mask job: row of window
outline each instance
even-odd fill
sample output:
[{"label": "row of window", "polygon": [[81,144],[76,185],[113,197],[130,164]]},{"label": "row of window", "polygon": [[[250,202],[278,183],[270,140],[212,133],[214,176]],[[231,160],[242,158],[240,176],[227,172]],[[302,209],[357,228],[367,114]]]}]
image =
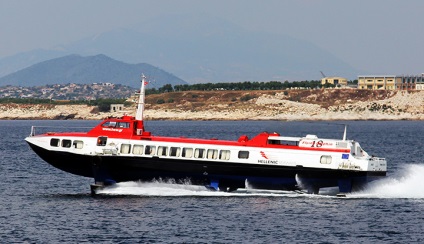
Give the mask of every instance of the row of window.
[{"label": "row of window", "polygon": [[[139,155],[162,156],[178,157],[204,159],[202,158],[211,159],[230,160],[230,150],[205,149],[201,148],[177,147],[157,146],[149,145],[141,145],[121,144],[120,153],[125,154],[130,154]],[[65,139],[61,140],[56,138],[51,138],[50,145],[54,147],[58,147],[82,149],[84,144],[83,141],[77,140],[71,141],[73,140]],[[332,164],[332,157],[325,155],[320,158],[320,164]],[[238,151],[238,159],[249,159],[249,151]]]},{"label": "row of window", "polygon": [[78,140],[74,140],[72,143],[72,140],[66,139],[61,140],[56,138],[52,138],[50,142],[50,146],[56,147],[60,147],[71,148],[71,145],[73,148],[82,149],[83,147],[83,141]]},{"label": "row of window", "polygon": [[[126,144],[121,144],[120,151],[121,154],[130,154],[139,155],[160,156],[181,157],[186,158],[211,159],[230,160],[230,150],[206,149],[202,148],[178,147],[156,146],[152,145],[142,145],[134,144],[136,145]],[[249,155],[249,151],[239,151],[239,158],[247,159]]]},{"label": "row of window", "polygon": [[[186,158],[211,159],[230,160],[230,150],[206,149],[202,148],[176,147],[159,146],[149,145],[141,145],[121,144],[120,149],[120,153],[125,154],[144,155],[159,156],[181,157]],[[77,140],[71,141],[73,140],[65,139],[61,140],[57,138],[52,138],[50,141],[50,145],[53,147],[58,147],[82,149],[84,144],[83,141]],[[243,159],[249,159],[249,151],[238,151],[238,158]],[[99,137],[97,143],[98,146],[105,146],[107,138],[105,137]]]},{"label": "row of window", "polygon": [[130,123],[128,122],[118,122],[112,121],[108,121],[103,124],[102,123],[102,127],[117,128],[130,128]]},{"label": "row of window", "polygon": [[[372,83],[377,82],[381,83],[385,81],[383,80],[379,79],[380,80],[366,80],[367,83]],[[391,81],[393,84],[394,80],[390,79],[387,79],[389,80],[385,80],[386,82],[390,83]],[[362,83],[361,81],[360,83]]]}]

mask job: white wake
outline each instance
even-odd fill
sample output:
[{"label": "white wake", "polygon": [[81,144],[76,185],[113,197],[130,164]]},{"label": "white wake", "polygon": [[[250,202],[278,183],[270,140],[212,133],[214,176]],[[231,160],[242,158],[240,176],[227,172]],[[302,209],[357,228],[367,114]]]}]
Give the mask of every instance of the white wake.
[{"label": "white wake", "polygon": [[[337,188],[320,189],[320,195],[301,194],[301,192],[283,191],[259,190],[252,189],[248,187],[244,189],[239,189],[233,192],[224,192],[209,190],[203,186],[192,185],[188,182],[184,184],[178,184],[174,182],[165,182],[160,180],[152,182],[126,182],[118,183],[111,187],[107,187],[97,192],[98,194],[111,195],[124,195],[147,196],[197,196],[216,197],[235,196],[239,197],[248,196],[262,196],[285,197],[309,197],[313,198],[318,197],[336,197],[337,192]],[[384,179],[372,182],[362,191],[347,194],[346,198],[415,198],[419,199],[424,198],[424,165],[420,164],[407,164],[393,176],[388,176]]]},{"label": "white wake", "polygon": [[290,191],[257,190],[248,188],[239,189],[233,192],[226,192],[210,190],[203,186],[192,185],[188,183],[184,184],[178,184],[174,182],[155,181],[153,182],[127,182],[117,183],[116,185],[97,191],[97,194],[110,195],[124,195],[147,196],[195,196],[216,197],[235,196],[239,197],[248,196],[280,196],[297,197],[303,194]]}]

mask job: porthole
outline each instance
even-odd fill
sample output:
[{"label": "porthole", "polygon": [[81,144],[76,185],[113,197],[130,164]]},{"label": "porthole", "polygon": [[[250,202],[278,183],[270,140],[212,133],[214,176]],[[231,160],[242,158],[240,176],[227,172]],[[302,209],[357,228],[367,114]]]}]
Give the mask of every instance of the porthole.
[{"label": "porthole", "polygon": [[121,144],[121,146],[120,153],[125,154],[129,154],[131,150],[131,145],[129,144]]},{"label": "porthole", "polygon": [[191,158],[193,155],[193,148],[183,148],[182,151],[182,157],[189,158]]},{"label": "porthole", "polygon": [[332,162],[332,157],[328,155],[323,155],[322,157],[321,155],[320,162],[322,164],[331,164]]},{"label": "porthole", "polygon": [[160,156],[167,156],[168,148],[164,146],[159,146],[157,151],[157,155]]},{"label": "porthole", "polygon": [[134,145],[133,148],[133,154],[140,155],[144,154],[143,153],[143,149],[144,149],[143,145]]},{"label": "porthole", "polygon": [[196,148],[194,153],[194,157],[197,158],[204,158],[205,156],[205,149],[202,149]]},{"label": "porthole", "polygon": [[173,157],[179,157],[180,155],[181,149],[178,147],[170,147],[170,153],[169,155]]},{"label": "porthole", "polygon": [[76,141],[73,141],[73,147],[77,149],[82,149],[83,147],[83,143],[84,145],[83,141],[78,140],[74,140]]},{"label": "porthole", "polygon": [[249,157],[249,151],[239,151],[238,156],[239,159],[248,159]]},{"label": "porthole", "polygon": [[156,151],[156,147],[154,146],[146,145],[145,148],[145,155],[154,155]]},{"label": "porthole", "polygon": [[218,150],[214,149],[208,149],[207,152],[207,158],[210,159],[217,159],[218,155]]},{"label": "porthole", "polygon": [[106,137],[100,136],[102,137],[98,137],[97,142],[97,146],[105,146],[107,142],[107,137]]},{"label": "porthole", "polygon": [[50,141],[50,146],[57,147],[59,147],[60,143],[60,139],[54,138],[53,137]]},{"label": "porthole", "polygon": [[62,140],[62,144],[61,142],[62,147],[69,148],[71,147],[72,143],[72,141],[67,139]]},{"label": "porthole", "polygon": [[221,150],[219,154],[219,159],[224,160],[229,160],[230,156],[230,151],[228,150]]}]

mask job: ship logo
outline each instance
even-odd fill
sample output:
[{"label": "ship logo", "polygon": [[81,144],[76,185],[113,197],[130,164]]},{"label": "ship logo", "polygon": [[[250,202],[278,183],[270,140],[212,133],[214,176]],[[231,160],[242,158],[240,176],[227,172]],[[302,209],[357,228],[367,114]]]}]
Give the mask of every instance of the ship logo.
[{"label": "ship logo", "polygon": [[266,159],[269,159],[265,153],[266,152],[260,151],[261,156]]}]

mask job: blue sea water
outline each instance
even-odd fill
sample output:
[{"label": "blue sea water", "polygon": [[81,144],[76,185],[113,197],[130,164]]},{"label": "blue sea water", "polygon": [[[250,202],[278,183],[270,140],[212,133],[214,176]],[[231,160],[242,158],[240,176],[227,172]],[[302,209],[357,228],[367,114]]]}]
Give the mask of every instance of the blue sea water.
[{"label": "blue sea water", "polygon": [[[0,170],[1,174],[0,187],[1,194],[0,209],[0,242],[7,243],[226,243],[424,243],[424,162],[423,157],[424,123],[420,121],[347,121],[348,127],[348,138],[358,141],[369,154],[388,158],[388,178],[371,184],[365,191],[350,194],[345,198],[337,198],[331,188],[316,195],[309,195],[290,192],[270,191],[240,190],[234,193],[212,192],[198,186],[172,184],[171,182],[126,182],[105,190],[94,198],[89,193],[89,186],[93,180],[59,171],[38,158],[23,140],[30,132],[31,125],[92,127],[99,121],[0,121]],[[344,127],[334,122],[218,121],[146,121],[146,128],[158,135],[229,139],[235,140],[243,133],[251,137],[262,131],[276,131],[288,136],[304,136],[308,134],[315,134],[323,138],[342,138]]]}]

